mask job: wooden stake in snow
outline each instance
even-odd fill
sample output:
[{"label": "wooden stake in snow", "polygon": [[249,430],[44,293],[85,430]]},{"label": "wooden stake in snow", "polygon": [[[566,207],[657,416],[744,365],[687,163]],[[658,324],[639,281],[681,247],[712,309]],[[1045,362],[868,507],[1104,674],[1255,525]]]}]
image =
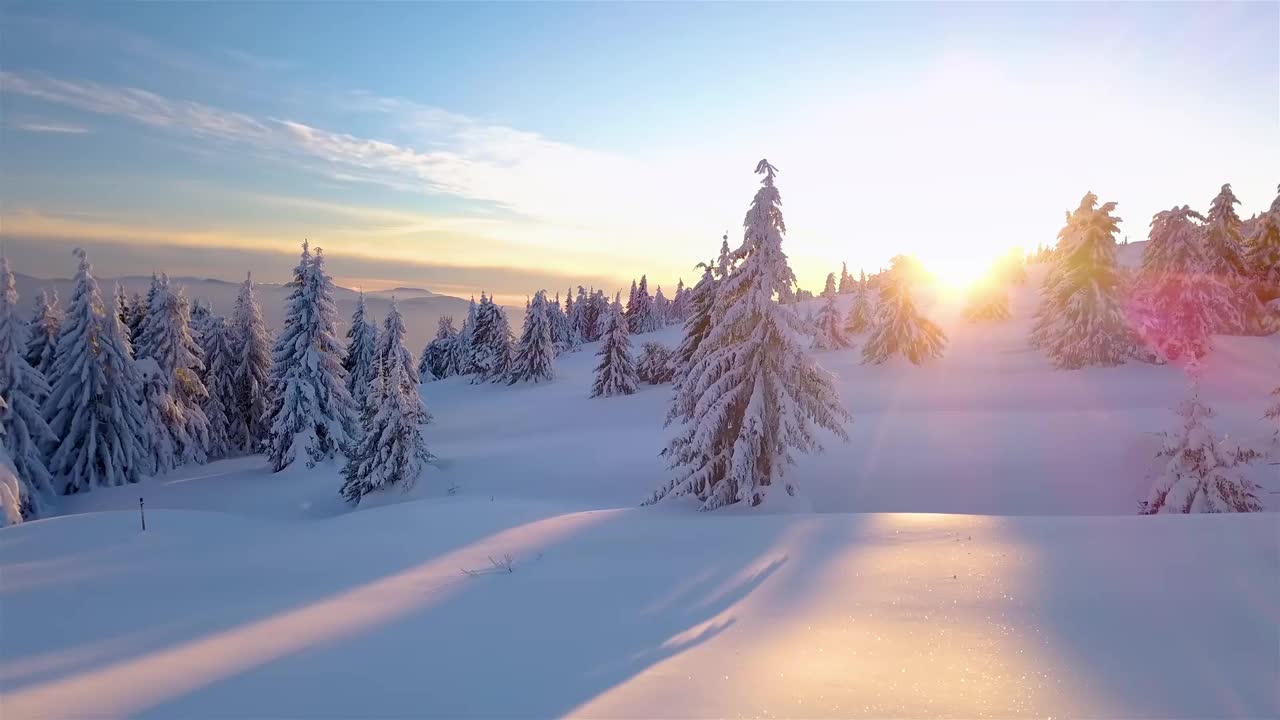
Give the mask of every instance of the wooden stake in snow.
[{"label": "wooden stake in snow", "polygon": [[141,530],[144,531],[146,530],[145,516],[144,505],[144,499],[140,496],[139,501],[140,516],[141,524]]}]

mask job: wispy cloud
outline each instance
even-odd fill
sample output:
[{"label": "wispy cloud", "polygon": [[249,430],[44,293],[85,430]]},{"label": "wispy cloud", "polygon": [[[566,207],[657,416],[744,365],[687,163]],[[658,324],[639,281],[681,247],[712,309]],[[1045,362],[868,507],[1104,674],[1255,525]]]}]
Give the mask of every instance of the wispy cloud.
[{"label": "wispy cloud", "polygon": [[15,123],[9,127],[19,131],[37,133],[66,134],[86,134],[91,132],[87,126],[49,121],[24,121]]}]

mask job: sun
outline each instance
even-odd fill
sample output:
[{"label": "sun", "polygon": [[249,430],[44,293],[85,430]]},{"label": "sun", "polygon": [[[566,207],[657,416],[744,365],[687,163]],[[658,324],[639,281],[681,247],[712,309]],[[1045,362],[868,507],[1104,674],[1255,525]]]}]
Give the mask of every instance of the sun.
[{"label": "sun", "polygon": [[993,266],[994,258],[959,257],[922,258],[923,265],[941,287],[956,290],[968,289],[979,283],[989,272]]}]

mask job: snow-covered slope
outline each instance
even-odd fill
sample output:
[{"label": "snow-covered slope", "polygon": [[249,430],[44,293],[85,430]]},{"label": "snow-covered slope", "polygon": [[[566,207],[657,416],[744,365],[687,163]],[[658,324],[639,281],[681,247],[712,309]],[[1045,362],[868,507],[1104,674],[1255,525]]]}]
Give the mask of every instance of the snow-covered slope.
[{"label": "snow-covered slope", "polygon": [[[1,531],[0,706],[6,719],[107,717],[202,718],[317,717],[922,717],[1261,718],[1280,714],[1276,696],[1280,551],[1275,516],[1024,518],[930,515],[704,515],[653,508],[567,512],[557,504],[450,497],[367,510],[307,523],[269,523],[216,512],[149,512],[147,533],[137,532],[137,513],[111,512],[41,520]],[[509,553],[514,571],[468,576],[463,570],[485,570]]]},{"label": "snow-covered slope", "polygon": [[[828,437],[826,454],[800,458],[793,472],[802,496],[771,495],[765,507],[700,514],[680,502],[637,508],[666,472],[660,451],[671,431],[662,427],[670,387],[644,386],[633,396],[588,399],[595,346],[560,357],[550,384],[478,387],[456,378],[423,387],[435,420],[424,432],[439,461],[410,493],[374,493],[354,511],[341,502],[336,465],[271,474],[259,456],[190,467],[134,485],[59,499],[62,516],[0,530],[0,712],[6,720],[31,717],[693,717],[774,715],[816,717],[1276,717],[1279,713],[1280,518],[1274,513],[1246,516],[1136,517],[1160,431],[1171,427],[1188,382],[1177,368],[1141,365],[1058,372],[1025,344],[1038,270],[1014,297],[1011,322],[971,326],[959,318],[959,300],[920,292],[919,302],[951,337],[945,358],[925,365],[861,365],[860,347],[817,354],[854,418],[848,445]],[[1260,419],[1266,394],[1280,377],[1280,338],[1221,338],[1206,368],[1202,396],[1219,412],[1216,427],[1280,457]],[[1268,507],[1280,510],[1280,465],[1255,465]],[[514,571],[470,576],[462,570],[486,570],[510,553]],[[676,344],[678,327],[632,339]],[[139,533],[138,497],[146,498],[148,530]]]}]

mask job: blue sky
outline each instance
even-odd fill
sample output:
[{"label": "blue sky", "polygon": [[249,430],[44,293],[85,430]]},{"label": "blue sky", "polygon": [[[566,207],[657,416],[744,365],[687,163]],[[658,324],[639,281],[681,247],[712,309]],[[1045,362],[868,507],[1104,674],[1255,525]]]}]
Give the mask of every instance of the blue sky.
[{"label": "blue sky", "polygon": [[945,264],[1051,240],[1065,211],[1088,189],[1118,203],[1126,234],[1142,238],[1152,212],[1180,203],[1203,208],[1222,183],[1232,182],[1248,216],[1274,198],[1280,153],[1280,4],[1229,4],[764,4],[67,3],[0,3],[5,35],[0,51],[0,206],[6,250],[20,270],[35,275],[67,275],[72,245],[100,246],[94,264],[105,274],[135,272],[136,255],[112,248],[145,248],[171,272],[237,278],[250,263],[267,278],[284,279],[303,236],[325,246],[341,282],[370,285],[420,284],[460,295],[480,290],[475,279],[507,298],[578,282],[614,287],[643,272],[668,285],[713,251],[725,229],[735,236],[755,183],[750,171],[761,155],[777,164],[790,233],[787,245],[802,286],[813,287],[842,260],[872,269],[900,250]]}]

